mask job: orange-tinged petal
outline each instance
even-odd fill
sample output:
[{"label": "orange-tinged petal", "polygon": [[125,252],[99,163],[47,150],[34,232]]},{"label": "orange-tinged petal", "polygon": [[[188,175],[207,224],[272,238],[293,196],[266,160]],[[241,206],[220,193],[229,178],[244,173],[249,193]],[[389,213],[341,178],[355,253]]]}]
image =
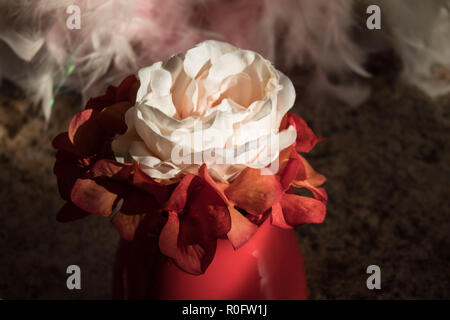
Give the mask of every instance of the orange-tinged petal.
[{"label": "orange-tinged petal", "polygon": [[285,194],[281,201],[281,205],[283,213],[286,223],[293,227],[298,226],[303,224],[314,223],[320,223],[324,220],[326,213],[326,207],[324,203],[320,201],[313,198],[300,196],[292,194]]},{"label": "orange-tinged petal", "polygon": [[296,178],[296,183],[306,180],[311,186],[316,187],[317,187],[323,184],[326,180],[325,176],[322,175],[315,171],[307,161],[305,158],[298,154],[297,155],[298,157],[301,161],[304,167],[305,172],[299,172],[299,174]]},{"label": "orange-tinged petal", "polygon": [[103,159],[98,161],[91,167],[90,172],[90,177],[93,178],[103,177],[107,178],[111,178],[115,180],[121,180],[125,181],[130,178],[133,170],[133,165],[120,163],[119,162],[107,159]]},{"label": "orange-tinged petal", "polygon": [[183,211],[186,205],[188,198],[189,193],[188,193],[191,182],[195,179],[196,175],[188,174],[182,178],[182,179],[177,185],[166,204],[165,210],[170,211],[179,212]]},{"label": "orange-tinged petal", "polygon": [[288,122],[296,128],[297,132],[296,146],[295,147],[298,152],[307,152],[311,151],[317,142],[324,140],[325,138],[317,137],[302,118],[297,115],[292,113],[288,113],[287,118]]},{"label": "orange-tinged petal", "polygon": [[246,168],[239,175],[225,190],[225,194],[229,200],[241,208],[254,215],[261,215],[273,206],[274,203],[278,202],[281,196],[282,192],[280,183],[274,175],[262,175],[260,169]]},{"label": "orange-tinged petal", "polygon": [[232,206],[229,206],[228,209],[231,219],[231,228],[227,235],[228,238],[232,244],[235,249],[239,248],[247,242],[253,235],[257,230],[257,226],[251,222],[239,212]]},{"label": "orange-tinged petal", "polygon": [[272,208],[271,213],[271,223],[275,226],[285,229],[292,229],[292,226],[287,223],[284,217],[283,211],[280,203],[276,203]]},{"label": "orange-tinged petal", "polygon": [[112,212],[115,202],[117,198],[117,194],[113,193],[109,191],[104,187],[98,184],[94,181],[90,179],[77,179],[72,189],[71,196],[71,201],[81,209],[93,214],[103,216],[109,216]]}]

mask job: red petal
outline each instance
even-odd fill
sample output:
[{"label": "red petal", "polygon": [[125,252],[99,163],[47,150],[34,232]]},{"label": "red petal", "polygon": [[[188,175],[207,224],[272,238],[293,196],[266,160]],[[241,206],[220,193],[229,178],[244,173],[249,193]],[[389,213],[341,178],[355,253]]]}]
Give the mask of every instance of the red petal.
[{"label": "red petal", "polygon": [[163,219],[163,217],[160,213],[160,207],[152,195],[136,189],[130,189],[123,197],[123,202],[120,209],[114,216],[112,220],[113,223],[121,235],[126,240],[132,240],[137,236],[143,236],[156,231],[156,228]]},{"label": "red petal", "polygon": [[320,201],[313,198],[300,196],[291,194],[285,194],[282,199],[281,204],[284,216],[286,223],[294,227],[299,225],[311,223],[320,223],[324,220],[326,213],[326,207],[324,203]]},{"label": "red petal", "polygon": [[271,213],[271,223],[276,226],[285,229],[292,229],[292,226],[287,223],[284,217],[282,208],[280,203],[276,203],[272,208]]},{"label": "red petal", "polygon": [[138,164],[134,165],[135,172],[133,178],[133,184],[138,188],[147,192],[151,194],[156,198],[159,203],[164,203],[168,200],[170,195],[172,191],[176,184],[168,185],[163,184],[157,182],[150,177],[146,174],[139,168]]},{"label": "red petal", "polygon": [[90,170],[90,177],[95,178],[100,177],[104,177],[111,178],[115,180],[128,180],[131,176],[133,169],[133,164],[126,164],[120,163],[116,161],[105,159],[103,159],[98,161],[94,164]]},{"label": "red petal", "polygon": [[54,166],[54,174],[56,175],[59,192],[61,196],[64,200],[70,200],[70,195],[72,191],[73,186],[78,178],[82,177],[85,171],[82,167],[76,166],[75,164],[57,159]]},{"label": "red petal", "polygon": [[58,135],[53,139],[52,144],[53,148],[77,155],[78,155],[78,151],[74,146],[70,140],[67,132],[63,132]]},{"label": "red petal", "polygon": [[296,157],[301,161],[302,165],[299,169],[297,175],[296,180],[292,181],[293,186],[298,187],[303,187],[309,189],[313,194],[315,198],[323,202],[327,203],[327,194],[324,188],[317,188],[321,185],[327,180],[324,176],[316,172],[302,156],[296,154]]},{"label": "red petal", "polygon": [[135,102],[137,90],[139,85],[139,81],[137,79],[135,75],[130,75],[123,80],[118,87],[116,91],[115,97],[115,101],[124,101]]},{"label": "red petal", "polygon": [[106,107],[116,102],[115,98],[116,96],[116,88],[113,86],[109,86],[107,89],[106,94],[103,96],[92,98],[87,102],[85,110],[86,109],[93,109],[97,111],[100,111]]},{"label": "red petal", "polygon": [[125,114],[127,110],[133,106],[130,102],[126,101],[122,101],[124,102],[119,102],[111,105],[103,109],[98,116],[97,120],[100,126],[112,136],[116,134],[123,134],[127,131],[127,126],[125,123]]},{"label": "red petal", "polygon": [[78,150],[80,154],[93,154],[97,153],[101,143],[105,140],[104,132],[95,120],[97,113],[95,110],[89,109],[75,115],[70,122],[68,134],[69,140],[73,143],[74,147]]},{"label": "red petal", "polygon": [[210,176],[208,172],[208,170],[206,164],[203,164],[200,168],[198,172],[199,172],[199,176],[203,178],[217,193],[223,200],[224,202],[228,204],[228,199],[223,191],[217,184]]},{"label": "red petal", "polygon": [[134,239],[137,230],[142,220],[144,219],[145,215],[141,214],[142,215],[130,215],[124,214],[119,211],[113,216],[112,221],[113,225],[115,226],[121,237],[125,240],[130,241]]},{"label": "red petal", "polygon": [[294,158],[290,158],[283,170],[281,171],[280,178],[280,183],[284,191],[288,189],[292,183],[296,178],[298,174],[299,170],[304,171],[304,167],[302,161],[296,157],[292,157]]},{"label": "red petal", "polygon": [[227,235],[228,238],[232,244],[235,249],[239,248],[247,242],[254,234],[257,231],[258,227],[250,221],[239,212],[231,206],[228,209],[230,214],[231,220],[231,228]]},{"label": "red petal", "polygon": [[175,189],[172,193],[167,203],[166,202],[165,210],[169,211],[180,212],[185,208],[187,202],[188,196],[188,191],[192,181],[193,181],[196,176],[191,174],[188,174],[182,178],[182,179],[177,185]]},{"label": "red petal", "polygon": [[307,124],[302,118],[297,115],[292,113],[288,113],[288,122],[295,127],[297,131],[296,148],[297,152],[308,152],[314,147],[317,142],[324,140],[324,138],[318,137],[314,135],[313,131],[309,128]]},{"label": "red petal", "polygon": [[104,187],[98,184],[94,181],[90,179],[77,179],[72,189],[71,195],[71,199],[73,203],[83,210],[96,215],[105,216],[109,216],[113,210],[115,201],[117,199],[117,195],[109,191]]},{"label": "red petal", "polygon": [[304,167],[304,172],[299,172],[299,174],[296,178],[296,182],[306,180],[311,186],[316,187],[322,185],[326,180],[325,176],[322,175],[315,171],[307,161],[305,158],[298,154],[297,155],[298,159],[301,160],[302,163]]},{"label": "red petal", "polygon": [[56,220],[59,222],[69,222],[77,220],[85,217],[89,215],[91,213],[85,212],[87,211],[82,210],[72,203],[71,202],[67,202],[60,210],[57,215]]},{"label": "red petal", "polygon": [[216,246],[216,241],[212,241],[205,246],[197,245],[178,246],[178,238],[180,226],[177,213],[173,212],[169,212],[169,216],[166,224],[162,230],[160,236],[159,245],[162,253],[172,258],[176,265],[186,272],[196,275],[204,273],[214,257]]},{"label": "red petal", "polygon": [[260,215],[272,207],[274,203],[278,202],[282,193],[281,186],[277,179],[274,175],[262,175],[260,169],[245,168],[224,192],[227,198],[241,208],[254,215]]},{"label": "red petal", "polygon": [[188,190],[188,199],[187,204],[180,216],[181,224],[180,229],[179,242],[181,245],[204,244],[221,237],[225,237],[230,230],[231,226],[231,220],[227,205],[214,189],[202,179],[197,176],[192,182]]}]

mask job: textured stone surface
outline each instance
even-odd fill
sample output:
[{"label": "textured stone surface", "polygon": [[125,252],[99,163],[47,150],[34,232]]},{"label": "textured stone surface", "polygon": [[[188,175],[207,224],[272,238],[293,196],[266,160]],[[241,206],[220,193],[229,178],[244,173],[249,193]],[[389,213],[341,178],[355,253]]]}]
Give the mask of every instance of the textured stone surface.
[{"label": "textured stone surface", "polygon": [[[310,295],[312,299],[450,298],[450,238],[449,193],[450,163],[449,143],[450,121],[450,96],[433,101],[415,89],[396,82],[398,63],[389,56],[374,57],[369,67],[374,74],[369,84],[372,88],[372,94],[368,101],[359,107],[353,108],[334,102],[321,102],[317,99],[303,99],[301,94],[304,84],[295,72],[290,75],[296,80],[299,97],[296,109],[308,122],[317,134],[328,138],[326,142],[321,142],[308,157],[312,165],[328,178],[326,185],[329,196],[328,215],[324,224],[303,226],[298,231],[306,266]],[[58,97],[50,123],[47,129],[37,107],[30,106],[23,94],[8,83],[3,83],[0,92],[0,263],[0,299],[19,298],[99,299],[110,298],[112,267],[118,236],[107,219],[92,217],[69,224],[60,224],[55,221],[55,215],[62,202],[57,192],[56,181],[52,173],[54,154],[50,142],[53,136],[66,129],[70,118],[77,110],[78,102],[71,94]],[[82,291],[69,291],[66,287],[66,266],[76,264],[82,268]],[[366,267],[372,264],[380,265],[382,274],[381,290],[370,291],[366,287]]]}]

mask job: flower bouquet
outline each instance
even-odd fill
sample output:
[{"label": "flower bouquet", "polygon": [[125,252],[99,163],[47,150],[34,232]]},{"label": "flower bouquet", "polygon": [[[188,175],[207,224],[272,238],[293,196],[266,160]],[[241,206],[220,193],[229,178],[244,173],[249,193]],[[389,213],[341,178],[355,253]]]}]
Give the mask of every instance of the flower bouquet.
[{"label": "flower bouquet", "polygon": [[[133,75],[124,79],[118,87],[108,87],[106,95],[88,100],[85,110],[75,115],[70,123],[68,131],[60,134],[52,142],[57,151],[54,171],[57,177],[60,194],[66,202],[56,217],[59,221],[68,222],[90,215],[108,217],[122,237],[118,248],[114,273],[113,297],[122,299],[145,298],[221,299],[289,299],[306,298],[306,285],[300,249],[292,228],[303,224],[323,222],[326,214],[327,194],[321,186],[326,178],[315,171],[299,153],[308,153],[321,138],[316,137],[301,117],[287,111],[294,105],[295,91],[290,80],[259,54],[217,41],[204,41],[183,54],[174,55],[166,62],[159,62],[138,71],[139,80]],[[313,197],[300,196],[295,193],[296,187],[309,189]]]}]

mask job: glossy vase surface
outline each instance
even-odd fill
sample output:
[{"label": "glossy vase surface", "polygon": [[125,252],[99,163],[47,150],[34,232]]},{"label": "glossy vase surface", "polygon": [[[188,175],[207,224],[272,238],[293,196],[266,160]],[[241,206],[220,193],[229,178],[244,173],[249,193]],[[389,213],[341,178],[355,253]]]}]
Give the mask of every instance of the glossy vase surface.
[{"label": "glossy vase surface", "polygon": [[307,290],[304,266],[301,252],[297,237],[293,230],[285,230],[272,226],[269,221],[265,221],[260,227],[254,236],[243,246],[237,250],[233,249],[229,241],[219,239],[214,260],[203,275],[191,275],[181,270],[169,259],[159,253],[157,238],[129,242],[121,241],[117,254],[114,277],[113,298],[118,299],[184,299],[188,300],[205,299],[232,300],[247,299],[251,300],[272,299],[307,299]]}]

